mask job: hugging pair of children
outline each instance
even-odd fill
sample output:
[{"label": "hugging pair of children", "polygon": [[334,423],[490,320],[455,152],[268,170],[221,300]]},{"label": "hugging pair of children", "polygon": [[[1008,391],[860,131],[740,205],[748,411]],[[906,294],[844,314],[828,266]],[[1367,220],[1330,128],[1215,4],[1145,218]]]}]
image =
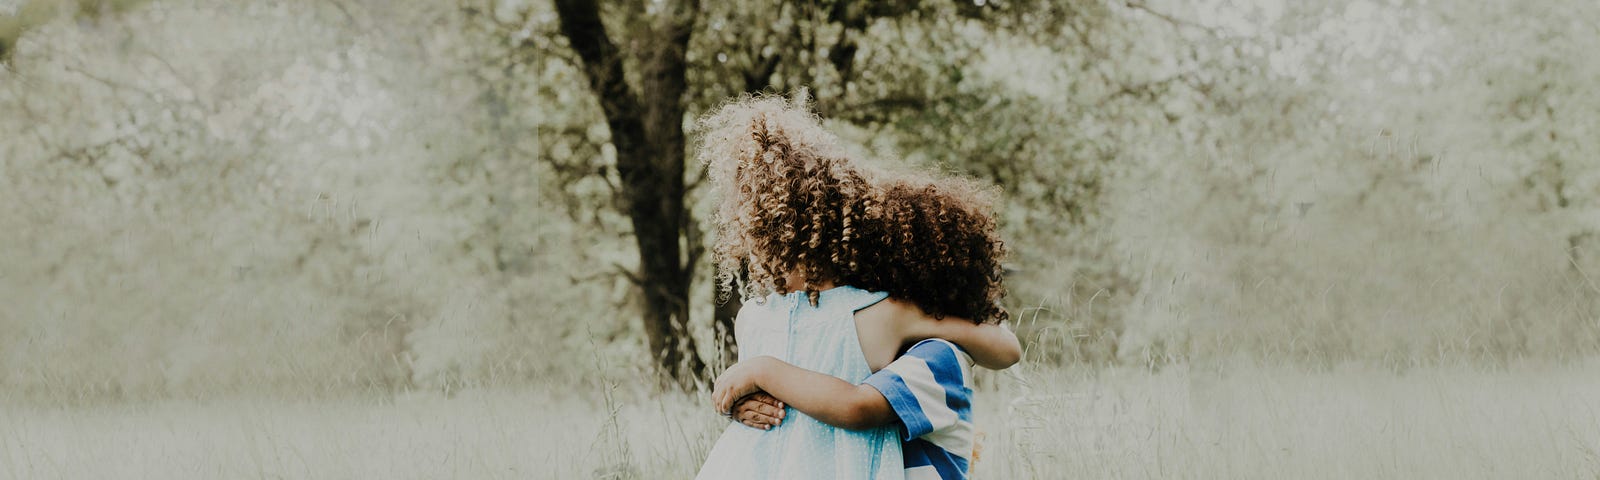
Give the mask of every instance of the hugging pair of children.
[{"label": "hugging pair of children", "polygon": [[988,190],[959,179],[876,171],[853,161],[805,107],[777,98],[757,98],[731,103],[705,119],[701,153],[720,201],[715,218],[718,280],[731,287],[734,270],[747,267],[749,279],[737,287],[746,301],[734,325],[740,360],[717,378],[712,398],[716,411],[736,418],[712,449],[697,478],[835,478],[840,479],[965,478],[974,449],[971,401],[974,365],[1003,370],[1020,360],[1021,348],[1014,334],[1001,325],[1008,315],[1000,305],[1003,244],[998,237]]}]

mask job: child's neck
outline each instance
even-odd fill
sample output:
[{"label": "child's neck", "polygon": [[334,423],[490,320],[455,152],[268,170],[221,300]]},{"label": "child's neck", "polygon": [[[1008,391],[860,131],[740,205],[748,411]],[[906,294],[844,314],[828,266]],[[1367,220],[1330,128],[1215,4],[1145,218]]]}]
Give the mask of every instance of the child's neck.
[{"label": "child's neck", "polygon": [[[785,285],[792,291],[798,291],[803,289],[805,285],[804,279],[797,273],[792,273],[785,276]],[[833,281],[827,280],[819,280],[810,285],[811,289],[818,291],[827,290],[835,287],[836,285]]]}]

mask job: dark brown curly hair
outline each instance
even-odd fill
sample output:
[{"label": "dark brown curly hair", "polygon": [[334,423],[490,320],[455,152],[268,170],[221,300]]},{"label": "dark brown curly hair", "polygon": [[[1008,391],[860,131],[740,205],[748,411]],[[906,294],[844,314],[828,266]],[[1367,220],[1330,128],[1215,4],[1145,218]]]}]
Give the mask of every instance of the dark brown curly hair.
[{"label": "dark brown curly hair", "polygon": [[[1006,252],[991,211],[992,193],[969,180],[869,170],[853,162],[816,118],[802,104],[775,97],[748,97],[725,106],[703,119],[700,160],[706,164],[720,202],[713,220],[718,234],[714,250],[719,283],[732,288],[740,271],[747,268],[748,280],[736,287],[746,299],[776,292],[806,291],[814,304],[818,293],[817,285],[829,282],[885,293],[912,302],[934,318],[952,316],[983,323],[1004,321],[1008,314],[998,301],[1004,295],[1000,263]],[[803,285],[786,285],[785,274],[798,273]]]}]

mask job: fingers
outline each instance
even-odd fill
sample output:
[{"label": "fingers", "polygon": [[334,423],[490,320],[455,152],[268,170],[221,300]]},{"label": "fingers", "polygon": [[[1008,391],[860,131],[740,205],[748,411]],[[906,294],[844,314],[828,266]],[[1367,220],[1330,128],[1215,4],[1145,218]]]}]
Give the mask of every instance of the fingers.
[{"label": "fingers", "polygon": [[[785,416],[785,412],[781,405],[768,404],[757,401],[752,401],[739,405],[744,409],[750,410],[757,414],[775,420],[771,423],[780,424],[782,420]],[[774,399],[774,403],[777,403]]]},{"label": "fingers", "polygon": [[727,391],[722,385],[718,384],[711,393],[711,405],[713,409],[717,414],[726,416],[729,411],[726,407],[724,399],[726,397]]},{"label": "fingers", "polygon": [[733,410],[734,418],[744,424],[753,428],[770,429],[770,427],[780,426],[786,414],[780,402],[763,392],[741,398],[734,406]]},{"label": "fingers", "polygon": [[736,418],[744,425],[765,430],[769,430],[773,427],[781,424],[781,419],[767,414],[752,408],[744,408],[736,413]]},{"label": "fingers", "polygon": [[728,372],[726,370],[713,381],[713,390],[711,393],[712,407],[719,415],[728,416],[733,402],[729,397],[730,393]]},{"label": "fingers", "polygon": [[783,403],[769,394],[763,391],[752,394],[746,397],[747,399],[776,407],[782,410],[783,406]]},{"label": "fingers", "polygon": [[732,406],[729,397],[729,391],[725,390],[714,391],[713,398],[713,406],[717,413],[721,415],[729,415]]}]

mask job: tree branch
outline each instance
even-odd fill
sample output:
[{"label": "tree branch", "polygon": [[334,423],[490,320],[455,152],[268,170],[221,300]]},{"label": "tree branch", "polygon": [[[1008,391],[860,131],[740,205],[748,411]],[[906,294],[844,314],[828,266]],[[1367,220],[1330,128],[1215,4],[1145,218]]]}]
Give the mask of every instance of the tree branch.
[{"label": "tree branch", "polygon": [[611,133],[611,139],[618,152],[618,167],[625,179],[638,168],[633,163],[641,158],[646,144],[644,127],[640,115],[641,109],[635,94],[627,84],[624,73],[623,54],[609,36],[599,16],[598,3],[586,0],[555,0],[561,31],[581,60],[584,74],[604,113]]},{"label": "tree branch", "polygon": [[1175,26],[1193,28],[1207,33],[1213,36],[1220,36],[1218,30],[1212,27],[1189,21],[1179,19],[1163,12],[1156,10],[1141,2],[1129,1],[1125,1],[1124,5],[1131,9],[1139,10]]}]

